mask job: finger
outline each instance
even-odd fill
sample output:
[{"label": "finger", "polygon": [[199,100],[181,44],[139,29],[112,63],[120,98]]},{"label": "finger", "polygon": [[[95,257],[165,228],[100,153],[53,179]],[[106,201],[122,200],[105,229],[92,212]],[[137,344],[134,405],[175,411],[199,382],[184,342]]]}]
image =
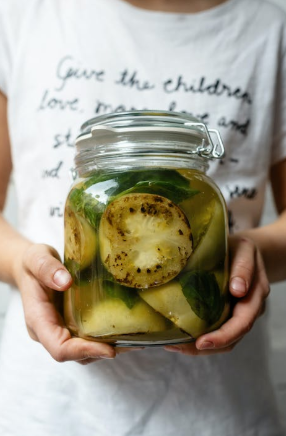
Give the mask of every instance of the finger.
[{"label": "finger", "polygon": [[53,301],[36,280],[32,276],[29,282],[34,293],[27,298],[27,294],[25,291],[23,301],[25,309],[25,316],[27,328],[31,337],[42,344],[55,360],[59,362],[63,362],[71,360],[76,361],[82,361],[86,359],[100,359],[114,358],[116,354],[114,348],[108,344],[95,342],[73,337],[65,325],[62,317],[55,307]]},{"label": "finger", "polygon": [[233,240],[230,239],[231,257],[230,282],[229,288],[232,295],[238,298],[244,297],[248,291],[251,285],[253,279],[253,275],[255,270],[255,266],[256,248],[252,241],[242,237],[240,237]]},{"label": "finger", "polygon": [[24,264],[25,269],[37,279],[42,284],[46,287],[56,290],[65,290],[69,288],[72,282],[72,278],[70,274],[59,259],[58,253],[51,247],[41,244],[33,244],[28,250],[25,257]]},{"label": "finger", "polygon": [[163,348],[167,351],[171,352],[175,352],[186,355],[193,356],[203,356],[217,354],[226,353],[232,351],[234,347],[236,344],[235,343],[227,347],[220,349],[201,350],[197,349],[195,343],[191,343],[193,344],[185,344],[173,346],[166,346]]},{"label": "finger", "polygon": [[265,305],[265,299],[269,296],[270,292],[270,286],[269,281],[267,276],[265,267],[263,259],[261,254],[258,250],[257,255],[257,267],[259,279],[261,281],[263,294],[264,298],[263,304]]},{"label": "finger", "polygon": [[64,327],[55,334],[50,335],[46,331],[45,335],[41,333],[41,327],[36,329],[27,326],[30,337],[34,340],[41,343],[55,360],[59,362],[71,361],[75,361],[83,365],[84,365],[104,359],[112,359],[115,357],[115,353],[112,347],[99,343],[95,343],[78,338],[71,337],[70,332]]},{"label": "finger", "polygon": [[86,365],[97,362],[103,359],[99,358],[89,358],[87,359],[86,359],[78,361],[76,362],[79,363],[79,364],[84,366]]},{"label": "finger", "polygon": [[234,307],[233,313],[231,318],[217,330],[202,336],[196,340],[196,347],[201,350],[210,349],[220,349],[228,347],[239,340],[250,331],[255,321],[263,309],[265,299],[269,293],[269,287],[264,267],[261,256],[257,253],[257,262],[256,277],[248,294],[244,298],[240,299]]},{"label": "finger", "polygon": [[110,346],[106,344],[85,340],[84,339],[71,337],[70,332],[64,327],[57,326],[52,329],[48,328],[48,332],[38,334],[38,339],[56,361],[61,362],[72,361],[76,361],[82,364],[86,364],[101,359],[112,359],[116,356],[114,349]]},{"label": "finger", "polygon": [[114,349],[111,346],[78,338],[73,338],[70,333],[65,327],[57,326],[53,329],[53,333],[49,334],[50,326],[44,334],[41,333],[42,326],[40,325],[37,329],[38,333],[36,333],[35,329],[28,327],[29,334],[33,340],[40,342],[57,362],[64,362],[74,360],[82,365],[86,365],[104,359],[114,359],[115,355]]},{"label": "finger", "polygon": [[133,351],[139,351],[144,349],[144,347],[116,347],[116,354],[123,354]]},{"label": "finger", "polygon": [[[196,342],[196,346],[198,350],[221,350],[225,348],[229,347],[235,343],[243,338],[251,329],[256,318],[256,317],[250,318],[245,315],[243,316],[234,316],[222,326],[217,330],[207,335],[201,336]],[[237,305],[243,304],[240,301]]]}]

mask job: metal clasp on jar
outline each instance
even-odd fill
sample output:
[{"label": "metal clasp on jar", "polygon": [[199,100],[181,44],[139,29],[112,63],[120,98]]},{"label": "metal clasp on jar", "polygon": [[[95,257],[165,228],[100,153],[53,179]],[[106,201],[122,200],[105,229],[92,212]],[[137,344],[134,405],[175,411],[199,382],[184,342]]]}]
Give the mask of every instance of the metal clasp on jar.
[{"label": "metal clasp on jar", "polygon": [[[204,134],[207,137],[208,143],[206,146],[206,139],[202,137],[202,145],[197,147],[196,152],[199,156],[209,159],[214,159],[212,158],[219,159],[224,156],[225,152],[224,146],[219,132],[215,129],[208,129],[205,124],[201,123],[185,123],[185,126],[195,127],[201,129]],[[211,138],[210,133],[215,134],[218,142],[214,144]]]}]

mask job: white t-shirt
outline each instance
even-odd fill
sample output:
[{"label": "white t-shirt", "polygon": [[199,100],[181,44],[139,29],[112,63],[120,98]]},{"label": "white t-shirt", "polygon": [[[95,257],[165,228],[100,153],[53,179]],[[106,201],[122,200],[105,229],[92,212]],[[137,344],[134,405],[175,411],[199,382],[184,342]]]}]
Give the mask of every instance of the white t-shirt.
[{"label": "white t-shirt", "polygon": [[[19,207],[19,227],[21,232],[34,241],[48,243],[63,253],[63,211],[65,199],[71,183],[70,170],[73,166],[74,151],[73,142],[85,120],[107,112],[134,109],[153,109],[186,111],[202,119],[209,127],[219,129],[226,147],[226,155],[222,163],[212,162],[209,173],[221,188],[229,206],[231,231],[235,231],[259,225],[269,167],[286,157],[286,108],[285,17],[282,11],[265,1],[231,0],[211,10],[195,14],[179,14],[155,12],[138,9],[120,0],[0,0],[0,88],[9,98],[9,121],[15,182]],[[265,317],[258,321],[253,329],[231,353],[197,358],[166,352],[161,349],[149,349],[120,356],[113,361],[103,361],[83,367],[73,362],[61,364],[54,361],[41,345],[32,341],[26,331],[19,293],[13,290],[1,346],[0,371],[0,434],[4,436],[162,436],[283,436],[277,421],[276,409],[266,361],[268,341],[264,326]]]}]

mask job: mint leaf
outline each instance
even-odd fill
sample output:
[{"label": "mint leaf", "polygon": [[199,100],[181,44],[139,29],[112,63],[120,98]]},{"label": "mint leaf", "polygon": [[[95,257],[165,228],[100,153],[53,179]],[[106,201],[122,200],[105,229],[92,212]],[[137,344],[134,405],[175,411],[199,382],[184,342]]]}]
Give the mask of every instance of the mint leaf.
[{"label": "mint leaf", "polygon": [[91,283],[94,273],[94,265],[92,264],[82,270],[80,269],[80,265],[75,261],[71,259],[65,259],[64,264],[70,273],[72,277],[74,282],[77,286],[84,285]]},{"label": "mint leaf", "polygon": [[214,274],[209,272],[201,271],[192,271],[182,275],[179,279],[183,293],[195,314],[200,318],[208,322],[209,326],[214,323],[220,318],[224,307],[225,301],[223,296],[221,296],[219,287]]},{"label": "mint leaf", "polygon": [[92,185],[110,180],[115,180],[118,190],[117,194],[118,193],[125,190],[130,188],[140,181],[154,181],[169,182],[178,186],[189,188],[189,180],[182,176],[178,171],[170,169],[151,168],[146,170],[134,170],[130,171],[120,172],[112,171],[114,172],[105,173],[99,172],[89,178],[84,184],[84,189],[86,189]]},{"label": "mint leaf", "polygon": [[74,188],[69,195],[69,202],[72,208],[78,213],[85,217],[88,222],[95,228],[98,224],[102,214],[109,203],[121,196],[133,193],[148,193],[165,197],[177,204],[197,194],[199,191],[191,189],[189,180],[182,176],[178,171],[169,169],[152,169],[148,170],[141,170],[121,172],[103,173],[98,173],[91,177],[79,188]]},{"label": "mint leaf", "polygon": [[127,287],[118,284],[112,281],[106,280],[102,283],[104,284],[104,289],[107,295],[112,298],[118,298],[122,300],[126,305],[129,309],[132,309],[135,304],[139,301],[139,297],[136,291]]},{"label": "mint leaf", "polygon": [[116,198],[125,195],[132,193],[146,193],[158,195],[162,196],[169,199],[175,203],[179,203],[197,194],[200,191],[190,189],[189,187],[187,188],[181,186],[177,186],[170,182],[163,182],[159,180],[157,181],[143,181],[136,183],[134,187],[120,193]]},{"label": "mint leaf", "polygon": [[65,265],[67,269],[70,273],[72,275],[73,279],[79,274],[80,270],[80,266],[75,260],[69,259],[65,259],[64,261],[64,265]]}]

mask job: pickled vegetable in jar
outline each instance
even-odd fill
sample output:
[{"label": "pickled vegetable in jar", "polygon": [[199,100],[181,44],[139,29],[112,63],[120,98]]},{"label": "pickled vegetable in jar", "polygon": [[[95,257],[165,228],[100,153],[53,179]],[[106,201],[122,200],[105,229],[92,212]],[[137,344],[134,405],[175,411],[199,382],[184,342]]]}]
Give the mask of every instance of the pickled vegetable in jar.
[{"label": "pickled vegetable in jar", "polygon": [[78,178],[70,190],[65,206],[65,264],[73,277],[73,284],[65,294],[64,308],[66,323],[73,335],[87,339],[109,343],[118,346],[149,346],[191,342],[204,333],[216,329],[227,319],[229,312],[228,283],[228,243],[227,212],[223,197],[218,187],[206,174],[209,159],[219,159],[223,154],[223,146],[218,132],[207,128],[202,122],[188,115],[168,112],[140,111],[106,115],[95,118],[84,124],[76,143],[77,149],[75,160]]}]

